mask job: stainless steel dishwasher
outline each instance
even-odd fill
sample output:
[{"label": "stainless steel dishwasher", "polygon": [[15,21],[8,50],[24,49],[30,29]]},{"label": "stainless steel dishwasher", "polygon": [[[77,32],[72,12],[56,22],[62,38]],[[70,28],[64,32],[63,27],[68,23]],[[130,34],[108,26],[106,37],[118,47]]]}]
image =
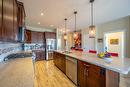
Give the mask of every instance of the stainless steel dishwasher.
[{"label": "stainless steel dishwasher", "polygon": [[68,77],[69,78],[77,85],[77,60],[73,58],[69,57],[66,57],[66,74]]}]

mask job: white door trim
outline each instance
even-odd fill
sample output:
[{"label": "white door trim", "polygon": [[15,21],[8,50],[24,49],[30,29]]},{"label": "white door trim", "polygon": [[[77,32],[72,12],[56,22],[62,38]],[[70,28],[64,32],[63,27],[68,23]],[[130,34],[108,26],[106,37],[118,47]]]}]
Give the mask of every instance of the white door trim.
[{"label": "white door trim", "polygon": [[103,33],[104,37],[103,35],[104,42],[103,40],[103,46],[104,48],[103,48],[105,52],[105,47],[106,41],[105,35],[110,33],[123,32],[123,38],[124,42],[123,45],[124,45],[122,50],[123,50],[122,54],[123,52],[123,59],[126,55],[125,56],[126,45],[125,47],[126,41],[126,30],[124,29],[125,30],[120,29],[122,30],[117,29],[119,30],[114,30],[106,32]]}]

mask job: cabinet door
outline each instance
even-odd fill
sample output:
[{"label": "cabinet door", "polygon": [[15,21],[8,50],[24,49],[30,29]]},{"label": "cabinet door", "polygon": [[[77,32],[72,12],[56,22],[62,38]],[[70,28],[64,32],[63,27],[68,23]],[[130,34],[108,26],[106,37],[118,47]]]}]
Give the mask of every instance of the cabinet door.
[{"label": "cabinet door", "polygon": [[60,64],[61,70],[63,73],[66,73],[66,62],[65,55],[60,54],[60,62],[61,60]]},{"label": "cabinet door", "polygon": [[56,59],[57,60],[56,52],[53,53],[54,64],[57,65]]},{"label": "cabinet door", "polygon": [[57,56],[58,60],[57,58],[58,63],[57,61],[58,65],[58,68],[64,73],[66,73],[66,62],[65,55],[58,53],[57,52]]},{"label": "cabinet door", "polygon": [[59,69],[60,67],[60,61],[59,58],[60,60],[59,55],[57,52],[54,52],[54,63]]},{"label": "cabinet door", "polygon": [[31,43],[31,31],[29,30],[25,30],[25,42],[27,43]]},{"label": "cabinet door", "polygon": [[105,69],[102,68],[94,65],[91,65],[90,68],[86,69],[87,71],[86,70],[87,76],[87,87],[105,87],[105,80],[106,82],[105,77]]},{"label": "cabinet door", "polygon": [[65,55],[55,52],[54,53],[53,57],[54,55],[54,64],[64,73],[66,73],[66,62]]},{"label": "cabinet door", "polygon": [[78,83],[79,87],[105,87],[106,82],[106,78],[104,77],[106,77],[105,73],[105,69],[102,68],[95,65],[90,64],[85,62],[79,61],[78,62]]},{"label": "cabinet door", "polygon": [[38,39],[37,41],[37,32],[33,31],[32,32],[32,43],[37,43]]},{"label": "cabinet door", "polygon": [[4,35],[3,36],[5,41],[12,41],[14,38],[13,23],[13,5],[14,1],[13,3],[14,0],[3,0],[3,28],[4,32],[3,33]]},{"label": "cabinet door", "polygon": [[45,32],[45,38],[48,39],[56,39],[56,33],[54,32]]},{"label": "cabinet door", "polygon": [[44,56],[45,51],[41,51],[39,50],[34,52],[36,56],[35,60],[38,61],[45,60],[45,54]]},{"label": "cabinet door", "polygon": [[79,87],[87,87],[87,75],[86,77],[87,73],[86,70],[87,72],[86,68],[87,69],[84,64],[86,64],[84,62],[80,61],[78,61],[78,83]]},{"label": "cabinet door", "polygon": [[2,0],[0,0],[0,40],[2,40],[2,29],[3,31],[2,26]]},{"label": "cabinet door", "polygon": [[46,39],[50,39],[51,37],[51,36],[50,32],[45,32],[45,37]]},{"label": "cabinet door", "polygon": [[41,32],[39,32],[37,33],[38,37],[38,43],[43,43],[43,33]]},{"label": "cabinet door", "polygon": [[20,27],[24,27],[25,25],[25,13],[24,6],[22,2],[17,1],[18,5],[18,26]]},{"label": "cabinet door", "polygon": [[18,41],[18,27],[17,14],[18,9],[17,5],[17,1],[15,0],[14,1],[14,23],[13,21],[14,25],[14,40],[17,41]]},{"label": "cabinet door", "polygon": [[54,32],[51,33],[51,38],[54,39],[56,39],[56,33]]}]

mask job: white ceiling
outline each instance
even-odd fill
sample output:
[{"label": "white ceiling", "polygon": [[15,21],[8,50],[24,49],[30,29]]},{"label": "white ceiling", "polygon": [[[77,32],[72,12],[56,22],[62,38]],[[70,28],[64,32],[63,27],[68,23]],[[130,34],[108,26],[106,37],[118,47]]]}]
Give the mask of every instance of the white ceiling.
[{"label": "white ceiling", "polygon": [[[67,27],[72,30],[73,30],[74,26],[74,17],[73,13],[75,9],[76,10],[78,11],[77,18],[77,27],[78,29],[82,29],[87,28],[90,23],[90,5],[89,0],[19,0],[23,2],[24,2],[26,13],[26,24],[29,26],[52,28],[58,28],[58,27],[62,28],[64,23],[64,19],[65,17],[69,18]],[[99,24],[116,19],[126,16],[130,15],[130,0],[95,0],[94,5],[94,9],[95,9],[94,13],[95,17],[95,23],[96,25]],[[45,13],[44,14],[44,16],[40,16],[41,12]],[[36,23],[41,22],[41,24],[39,25]],[[50,25],[55,25],[52,27],[50,27]]]}]

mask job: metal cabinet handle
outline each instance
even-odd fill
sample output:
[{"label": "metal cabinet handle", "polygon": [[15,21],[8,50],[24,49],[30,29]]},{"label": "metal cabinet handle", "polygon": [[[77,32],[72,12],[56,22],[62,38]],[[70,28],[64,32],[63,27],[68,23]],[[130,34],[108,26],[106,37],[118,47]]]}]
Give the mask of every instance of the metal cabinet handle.
[{"label": "metal cabinet handle", "polygon": [[84,76],[86,76],[86,67],[84,70]]},{"label": "metal cabinet handle", "polygon": [[88,78],[89,74],[89,70],[87,70],[86,75]]},{"label": "metal cabinet handle", "polygon": [[87,67],[87,68],[91,66],[86,64],[85,64],[83,65]]},{"label": "metal cabinet handle", "polygon": [[89,69],[88,71],[86,67],[84,70],[84,76],[87,76],[88,78],[89,74]]}]

